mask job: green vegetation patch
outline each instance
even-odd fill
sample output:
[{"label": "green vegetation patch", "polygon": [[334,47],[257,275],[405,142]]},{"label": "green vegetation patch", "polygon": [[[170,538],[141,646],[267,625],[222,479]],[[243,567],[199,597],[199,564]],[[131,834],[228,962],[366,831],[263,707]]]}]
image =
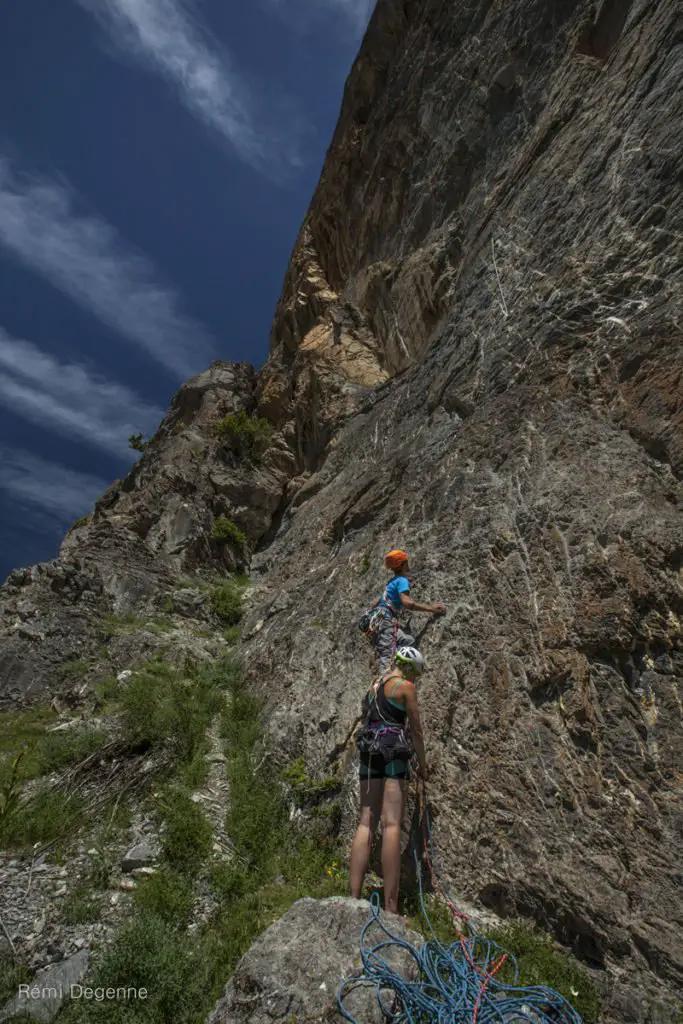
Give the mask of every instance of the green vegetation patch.
[{"label": "green vegetation patch", "polygon": [[94,922],[98,921],[103,908],[104,899],[102,895],[94,892],[91,885],[85,881],[76,885],[66,897],[62,907],[62,917],[66,924],[75,925]]},{"label": "green vegetation patch", "polygon": [[133,674],[119,694],[119,706],[122,713],[123,738],[134,747],[146,749],[168,744],[173,748],[177,760],[185,765],[193,761],[198,752],[204,752],[206,748],[205,734],[212,717],[219,712],[223,704],[221,675],[212,669],[186,674],[158,658],[149,662]]},{"label": "green vegetation patch", "polygon": [[302,807],[319,804],[320,800],[340,792],[342,785],[342,780],[340,776],[335,774],[316,779],[311,777],[307,773],[304,758],[300,757],[290,764],[283,773],[283,779],[291,788],[297,806]]},{"label": "green vegetation patch", "polygon": [[192,882],[179,871],[166,867],[153,875],[139,879],[134,898],[135,904],[140,913],[154,915],[173,928],[185,928],[188,924],[194,900]]},{"label": "green vegetation patch", "polygon": [[245,534],[232,520],[225,516],[221,515],[215,519],[212,525],[211,534],[212,538],[220,542],[230,541],[243,552],[247,550],[247,540]]},{"label": "green vegetation patch", "polygon": [[190,878],[195,876],[211,851],[212,830],[200,807],[194,803],[187,792],[180,788],[173,788],[168,792],[159,808],[165,823],[162,845],[163,856],[172,869]]},{"label": "green vegetation patch", "polygon": [[39,790],[28,799],[21,801],[13,812],[0,822],[0,849],[29,847],[37,843],[47,843],[69,835],[84,818],[84,801],[78,794],[67,795],[57,790],[44,788]]},{"label": "green vegetation patch", "polygon": [[217,422],[214,429],[216,436],[224,442],[235,454],[257,461],[267,446],[272,436],[273,427],[265,418],[250,416],[243,410],[239,412],[227,415]]},{"label": "green vegetation patch", "polygon": [[555,989],[577,1010],[586,1024],[593,1024],[598,1021],[600,1014],[600,999],[598,991],[592,980],[572,955],[555,949],[551,939],[545,932],[515,922],[487,936],[516,958],[519,975],[516,982],[514,964],[510,961],[505,963],[497,976],[506,984],[543,985]]},{"label": "green vegetation patch", "polygon": [[[70,765],[76,763],[103,746],[108,738],[103,731],[85,727],[56,732],[46,731],[59,722],[58,715],[50,707],[36,706],[20,712],[0,715],[0,794],[14,773],[15,781],[21,784],[54,771],[62,771]],[[14,764],[20,754],[20,760],[15,771]],[[0,796],[0,809],[3,800]]]},{"label": "green vegetation patch", "polygon": [[208,971],[202,944],[187,937],[180,928],[169,927],[167,920],[152,911],[143,911],[127,926],[123,928],[89,977],[88,984],[102,988],[146,989],[146,998],[135,1000],[111,1000],[100,1002],[81,1000],[70,1002],[59,1018],[61,1024],[133,1024],[165,1024],[172,1021],[176,1024],[200,1023],[207,1016],[199,1009],[207,1005],[205,989]]},{"label": "green vegetation patch", "polygon": [[129,447],[133,450],[142,453],[148,448],[150,441],[145,441],[142,433],[129,435],[128,441]]},{"label": "green vegetation patch", "polygon": [[[221,993],[237,961],[264,929],[284,914],[295,900],[304,896],[323,897],[347,892],[347,880],[333,842],[309,839],[288,822],[287,785],[264,753],[261,705],[242,683],[239,666],[227,659],[213,668],[213,687],[226,696],[221,719],[231,789],[227,828],[235,848],[235,858],[210,865],[211,831],[199,808],[181,784],[168,785],[157,807],[164,824],[162,832],[162,864],[156,874],[140,880],[134,895],[135,919],[120,932],[90,976],[87,983],[99,987],[146,987],[149,998],[138,1002],[71,1003],[60,1017],[60,1024],[164,1024],[171,1019],[178,1024],[202,1024]],[[208,881],[220,906],[210,921],[191,936],[185,932],[199,878]]]},{"label": "green vegetation patch", "polygon": [[83,677],[89,670],[91,666],[89,662],[83,659],[73,659],[73,660],[63,663],[60,670],[64,677],[70,679],[77,680]]},{"label": "green vegetation patch", "polygon": [[19,985],[28,983],[31,979],[31,973],[26,966],[17,962],[12,957],[0,957],[0,1006],[3,1006],[5,1002],[17,995]]},{"label": "green vegetation patch", "polygon": [[244,589],[243,585],[239,582],[239,578],[231,577],[222,580],[213,587],[210,593],[210,603],[212,610],[225,626],[230,627],[237,626],[242,618],[243,593]]},{"label": "green vegetation patch", "polygon": [[143,628],[145,626],[146,620],[132,613],[126,613],[119,615],[111,613],[103,616],[99,624],[102,631],[108,636],[114,636],[125,635]]}]

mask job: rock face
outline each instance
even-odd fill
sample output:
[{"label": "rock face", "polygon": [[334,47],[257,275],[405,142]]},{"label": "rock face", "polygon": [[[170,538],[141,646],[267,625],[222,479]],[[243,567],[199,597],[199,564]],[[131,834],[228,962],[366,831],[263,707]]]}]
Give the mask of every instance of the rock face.
[{"label": "rock face", "polygon": [[[296,902],[282,918],[270,927],[241,959],[221,999],[208,1019],[206,1024],[270,1024],[274,1021],[296,1021],[300,1024],[319,1024],[343,1020],[337,1009],[337,995],[341,981],[361,974],[359,933],[370,917],[370,905],[367,901],[332,897],[324,900],[303,899]],[[345,1001],[345,1006],[359,1020],[372,1024],[381,1024],[384,1019],[376,999],[374,987],[355,990]],[[382,914],[382,920],[398,938],[413,944],[421,944],[422,938],[405,926],[399,917]],[[387,959],[393,969],[409,978],[413,961],[409,954],[391,952]],[[383,933],[375,926],[368,934],[367,945],[382,941]]]},{"label": "rock face", "polygon": [[88,962],[88,950],[83,950],[37,974],[27,991],[22,991],[0,1010],[0,1021],[10,1020],[19,1014],[41,1022],[50,1022],[56,1017],[62,1004],[69,996],[72,991],[76,994],[80,991],[78,987],[87,972]]},{"label": "rock face", "polygon": [[[250,683],[273,699],[270,723],[275,751],[304,756],[311,772],[343,760],[371,666],[354,623],[383,583],[382,553],[399,543],[412,554],[415,597],[446,602],[448,614],[435,622],[414,618],[429,668],[420,692],[429,750],[435,769],[431,791],[437,848],[454,890],[473,902],[535,919],[604,975],[605,1021],[668,1024],[683,976],[680,887],[683,639],[683,447],[682,218],[683,107],[680,5],[673,0],[519,1],[380,0],[347,85],[341,116],[318,188],[294,251],[273,325],[271,358],[261,372],[220,364],[186,384],[137,468],[102,497],[92,517],[69,534],[57,563],[12,574],[0,600],[0,693],[54,685],[54,670],[69,643],[95,644],[90,623],[106,609],[146,612],[179,588],[178,574],[245,565],[240,550],[211,541],[210,524],[219,514],[232,517],[251,542],[254,583],[244,634]],[[225,451],[213,432],[218,418],[239,409],[269,419],[274,432],[258,463]],[[353,815],[353,771],[348,770],[349,828]]]}]

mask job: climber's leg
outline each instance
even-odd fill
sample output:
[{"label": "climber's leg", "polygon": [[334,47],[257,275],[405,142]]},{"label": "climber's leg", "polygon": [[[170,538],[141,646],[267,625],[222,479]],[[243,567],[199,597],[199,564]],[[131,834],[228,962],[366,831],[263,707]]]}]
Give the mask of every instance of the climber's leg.
[{"label": "climber's leg", "polygon": [[399,628],[397,631],[396,640],[396,647],[397,649],[404,646],[416,646],[415,638],[410,634]]},{"label": "climber's leg", "polygon": [[[398,913],[398,903],[400,872],[400,857],[401,825],[405,792],[408,784],[406,778],[386,778],[381,812],[382,828],[382,866],[384,886],[385,911]],[[392,765],[399,762],[391,762]]]},{"label": "climber's leg", "polygon": [[397,626],[394,618],[388,615],[382,617],[374,635],[374,642],[379,658],[380,674],[392,664],[395,652],[399,647],[416,645],[414,637]]},{"label": "climber's leg", "polygon": [[395,630],[394,621],[389,615],[382,617],[375,634],[375,645],[379,658],[380,674],[390,665],[393,660],[393,656],[395,652],[394,641],[394,634]]},{"label": "climber's leg", "polygon": [[374,770],[370,758],[362,758],[361,763],[360,794],[360,822],[352,844],[350,856],[350,888],[352,897],[360,898],[365,874],[371,851],[372,839],[380,819],[384,782],[383,778],[372,777]]}]

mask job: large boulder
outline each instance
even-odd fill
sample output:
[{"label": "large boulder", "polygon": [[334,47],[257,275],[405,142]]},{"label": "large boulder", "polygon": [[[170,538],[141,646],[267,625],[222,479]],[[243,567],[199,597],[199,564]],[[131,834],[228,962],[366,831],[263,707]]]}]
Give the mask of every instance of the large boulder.
[{"label": "large boulder", "polygon": [[[207,1024],[266,1024],[295,1021],[299,1024],[330,1024],[343,1020],[337,1008],[337,994],[342,980],[361,974],[360,949],[360,930],[370,917],[371,909],[368,901],[336,897],[321,900],[307,898],[297,901],[284,916],[264,932],[239,962],[220,1000],[207,1020]],[[382,1024],[384,1019],[377,1002],[374,986],[355,989],[345,1001],[346,1008],[365,1024]],[[396,936],[412,944],[421,944],[422,937],[408,929],[398,916],[381,914],[381,919]],[[414,962],[407,952],[391,950],[386,956],[390,966],[409,978]],[[367,944],[383,939],[383,933],[376,926],[368,934]]]}]

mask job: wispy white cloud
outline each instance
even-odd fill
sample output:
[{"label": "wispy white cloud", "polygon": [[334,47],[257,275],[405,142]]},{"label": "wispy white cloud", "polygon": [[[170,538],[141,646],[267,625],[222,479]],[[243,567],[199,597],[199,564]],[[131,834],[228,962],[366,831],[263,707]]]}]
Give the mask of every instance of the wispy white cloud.
[{"label": "wispy white cloud", "polygon": [[300,164],[291,132],[277,133],[255,109],[255,98],[217,39],[193,15],[183,0],[77,0],[81,5],[95,16],[122,50],[160,73],[175,87],[182,102],[197,117],[221,135],[244,161],[262,170],[274,170],[283,160],[295,166]]},{"label": "wispy white cloud", "polygon": [[297,9],[300,16],[314,18],[318,20],[324,16],[335,16],[343,18],[347,23],[352,31],[354,37],[360,37],[366,28],[377,0],[261,0],[272,6],[291,13],[292,9]]},{"label": "wispy white cloud", "polygon": [[0,158],[0,244],[25,265],[43,275],[55,286],[116,331],[138,345],[172,372],[185,376],[202,368],[212,359],[212,341],[203,327],[182,312],[178,295],[173,289],[161,282],[154,268],[147,258],[125,247],[114,229],[101,218],[76,212],[76,197],[62,185],[48,179],[29,179],[18,175],[6,159]]},{"label": "wispy white cloud", "polygon": [[15,505],[22,509],[25,505],[36,507],[52,520],[67,523],[88,510],[94,501],[107,487],[107,482],[93,475],[79,472],[41,458],[21,449],[5,446],[0,446],[0,490],[4,491]]},{"label": "wispy white cloud", "polygon": [[50,429],[119,458],[131,458],[126,438],[136,432],[148,433],[156,428],[163,414],[161,409],[148,405],[127,387],[107,380],[78,364],[62,363],[30,342],[13,338],[0,327],[0,401],[29,421]]}]

